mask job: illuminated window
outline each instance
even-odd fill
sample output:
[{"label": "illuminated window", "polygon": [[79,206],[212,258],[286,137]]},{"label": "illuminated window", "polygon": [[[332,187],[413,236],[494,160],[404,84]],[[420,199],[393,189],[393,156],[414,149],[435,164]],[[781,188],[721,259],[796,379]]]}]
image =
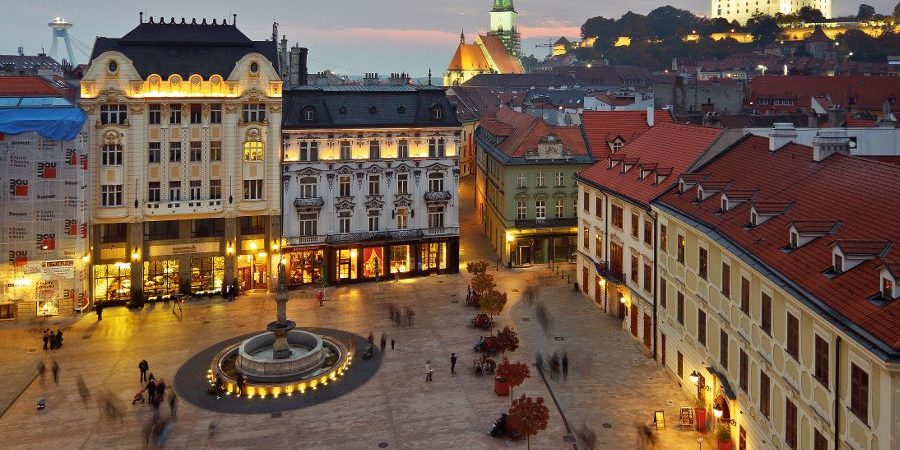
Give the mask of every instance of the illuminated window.
[{"label": "illuminated window", "polygon": [[260,141],[246,141],[243,145],[243,155],[244,161],[250,162],[251,161],[262,161],[264,156],[263,147],[263,143]]}]

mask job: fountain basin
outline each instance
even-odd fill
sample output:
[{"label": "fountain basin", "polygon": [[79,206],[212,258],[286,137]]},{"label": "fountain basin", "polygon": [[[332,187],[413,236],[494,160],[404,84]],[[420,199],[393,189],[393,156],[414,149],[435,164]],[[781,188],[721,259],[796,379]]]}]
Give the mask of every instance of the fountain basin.
[{"label": "fountain basin", "polygon": [[269,332],[254,336],[242,342],[238,349],[238,356],[235,362],[235,367],[246,375],[249,380],[256,381],[279,381],[289,377],[305,374],[320,368],[326,356],[323,345],[323,340],[320,336],[300,330],[294,330],[286,333],[290,356],[286,358],[276,359],[273,354],[273,346],[276,337],[274,333]]}]

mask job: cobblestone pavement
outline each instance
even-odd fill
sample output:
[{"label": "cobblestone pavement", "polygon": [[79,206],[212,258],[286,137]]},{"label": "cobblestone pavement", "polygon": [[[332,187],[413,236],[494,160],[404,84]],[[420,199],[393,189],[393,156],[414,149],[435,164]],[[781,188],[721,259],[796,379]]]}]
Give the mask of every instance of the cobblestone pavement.
[{"label": "cobblestone pavement", "polygon": [[[224,414],[200,409],[181,401],[168,448],[242,448],[367,449],[524,448],[524,442],[490,438],[486,433],[494,419],[509,406],[509,398],[494,396],[490,379],[472,374],[473,344],[480,332],[465,325],[476,311],[464,305],[466,283],[465,262],[477,259],[495,261],[469,213],[463,212],[462,274],[329,288],[327,306],[319,308],[311,290],[292,292],[287,315],[300,326],[338,328],[362,335],[386,333],[397,342],[394,350],[388,348],[380,370],[367,384],[331,402],[273,415]],[[64,348],[52,354],[62,370],[58,386],[49,377],[41,384],[33,368],[38,357],[51,358],[41,349],[39,327],[22,325],[0,329],[0,366],[9,372],[11,364],[19,364],[21,376],[5,375],[4,387],[17,398],[0,418],[2,448],[141,448],[141,430],[152,414],[146,405],[131,406],[130,398],[140,389],[137,362],[146,357],[153,373],[171,383],[178,368],[194,353],[231,337],[263,329],[274,317],[274,303],[269,295],[246,295],[233,302],[210,300],[187,303],[183,313],[173,313],[163,304],[150,305],[139,311],[109,307],[99,323],[92,314],[67,327]],[[531,362],[533,353],[567,349],[573,362],[568,381],[545,383],[536,373],[514,392],[547,398],[551,413],[549,428],[531,440],[533,449],[573,449],[566,438],[569,433],[547,390],[551,388],[570,424],[594,428],[600,449],[636,449],[635,423],[648,421],[654,409],[664,408],[671,424],[680,405],[688,402],[660,367],[641,354],[618,322],[601,314],[589,301],[576,296],[564,279],[552,277],[546,267],[493,271],[501,287],[510,291],[510,306],[498,321],[520,330],[520,349],[509,355],[512,360]],[[546,334],[535,317],[534,309],[519,298],[526,283],[539,281],[543,287],[537,300],[545,304],[552,321]],[[388,318],[387,303],[413,307],[416,313],[415,327],[396,328]],[[696,436],[691,432],[665,431],[661,437],[662,449],[694,448]],[[96,400],[108,396],[119,409],[119,420],[102,419]],[[92,395],[83,403],[74,382],[82,375]],[[471,183],[463,184],[463,210],[471,212]],[[434,382],[424,383],[424,361],[431,360],[435,369]],[[449,374],[449,353],[460,355],[456,376]],[[47,399],[47,409],[38,412],[34,406],[39,398]]]}]

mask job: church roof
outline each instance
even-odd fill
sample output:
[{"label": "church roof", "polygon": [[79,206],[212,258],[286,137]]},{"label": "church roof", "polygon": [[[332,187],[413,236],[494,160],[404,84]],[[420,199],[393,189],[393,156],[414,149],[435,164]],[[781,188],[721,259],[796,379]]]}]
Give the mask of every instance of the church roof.
[{"label": "church roof", "polygon": [[513,4],[513,0],[494,0],[493,7],[491,12],[501,12],[510,11],[515,12],[514,6]]},{"label": "church roof", "polygon": [[486,55],[487,59],[492,60],[496,67],[497,72],[501,74],[523,74],[524,70],[520,61],[516,58],[509,54],[506,48],[501,40],[495,36],[483,35],[479,35],[476,39],[476,44],[480,43],[480,45]]},{"label": "church roof", "polygon": [[569,45],[572,43],[565,37],[561,37],[561,38],[557,40],[554,44],[555,45]]},{"label": "church roof", "polygon": [[489,71],[490,67],[481,50],[477,45],[461,42],[456,51],[448,66],[448,70],[469,71]]}]

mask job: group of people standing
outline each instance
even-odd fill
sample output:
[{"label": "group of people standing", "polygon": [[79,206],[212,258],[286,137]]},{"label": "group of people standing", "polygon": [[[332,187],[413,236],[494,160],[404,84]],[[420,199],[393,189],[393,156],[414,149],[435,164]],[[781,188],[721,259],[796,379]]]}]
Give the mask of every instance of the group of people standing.
[{"label": "group of people standing", "polygon": [[59,328],[54,332],[48,328],[44,329],[42,337],[43,345],[43,350],[53,350],[60,349],[62,345],[63,339],[63,333]]},{"label": "group of people standing", "polygon": [[[172,428],[177,415],[177,397],[173,390],[168,389],[164,380],[156,378],[149,370],[149,363],[145,360],[141,360],[138,365],[140,373],[140,383],[146,383],[143,389],[137,394],[136,399],[140,398],[143,392],[147,392],[147,400],[153,410],[152,419],[144,426],[144,449],[153,441],[158,446],[163,446]],[[163,401],[168,401],[170,415],[163,417],[160,411]]]}]

